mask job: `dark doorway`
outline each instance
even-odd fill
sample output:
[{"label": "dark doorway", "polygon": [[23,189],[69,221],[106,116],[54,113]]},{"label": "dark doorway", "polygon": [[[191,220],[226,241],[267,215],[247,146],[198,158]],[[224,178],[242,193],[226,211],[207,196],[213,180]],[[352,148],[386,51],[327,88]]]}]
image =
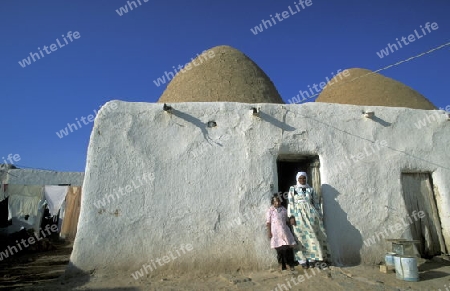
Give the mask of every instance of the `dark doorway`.
[{"label": "dark doorway", "polygon": [[[319,159],[318,156],[310,156],[288,155],[284,156],[280,155],[277,160],[278,187],[278,191],[283,194],[288,192],[290,187],[296,184],[296,176],[297,172],[305,171],[308,175],[308,179],[307,183],[312,187],[315,188],[316,192],[319,196],[320,201],[320,179],[317,178],[318,174]],[[283,206],[287,207],[287,202],[284,198],[288,196],[284,194],[282,203]]]}]

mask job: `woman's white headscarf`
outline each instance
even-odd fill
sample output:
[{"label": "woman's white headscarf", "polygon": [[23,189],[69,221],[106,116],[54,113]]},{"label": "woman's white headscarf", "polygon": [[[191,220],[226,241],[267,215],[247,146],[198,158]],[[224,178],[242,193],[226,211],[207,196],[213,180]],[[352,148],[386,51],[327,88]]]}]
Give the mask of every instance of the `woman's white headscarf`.
[{"label": "woman's white headscarf", "polygon": [[302,185],[298,180],[300,176],[304,176],[306,179],[307,181],[307,173],[305,172],[298,172],[296,176],[297,186],[299,187],[310,188],[310,186],[306,183]]}]

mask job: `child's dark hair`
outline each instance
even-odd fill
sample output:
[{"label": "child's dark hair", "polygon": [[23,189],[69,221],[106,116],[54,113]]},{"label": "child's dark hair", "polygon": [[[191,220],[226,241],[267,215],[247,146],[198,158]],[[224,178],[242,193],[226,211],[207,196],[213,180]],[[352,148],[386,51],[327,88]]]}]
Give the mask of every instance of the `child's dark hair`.
[{"label": "child's dark hair", "polygon": [[278,200],[281,204],[280,196],[279,198],[279,193],[273,193],[273,197],[272,195],[270,202],[271,200],[271,205],[275,204],[274,203],[274,199],[278,199]]}]

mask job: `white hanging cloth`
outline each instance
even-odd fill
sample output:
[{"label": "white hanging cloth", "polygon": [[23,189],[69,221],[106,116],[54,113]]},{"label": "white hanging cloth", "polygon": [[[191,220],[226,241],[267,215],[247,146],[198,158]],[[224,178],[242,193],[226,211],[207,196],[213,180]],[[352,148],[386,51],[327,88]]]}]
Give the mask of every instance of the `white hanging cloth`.
[{"label": "white hanging cloth", "polygon": [[9,196],[8,203],[8,220],[14,217],[18,217],[28,215],[33,216],[37,216],[40,201],[43,197],[43,186],[14,185],[9,184],[7,190],[7,195]]},{"label": "white hanging cloth", "polygon": [[50,185],[52,186],[45,186],[44,188],[44,192],[45,198],[47,201],[50,214],[53,216],[57,215],[60,208],[65,199],[66,195],[68,191],[68,186],[56,186]]}]

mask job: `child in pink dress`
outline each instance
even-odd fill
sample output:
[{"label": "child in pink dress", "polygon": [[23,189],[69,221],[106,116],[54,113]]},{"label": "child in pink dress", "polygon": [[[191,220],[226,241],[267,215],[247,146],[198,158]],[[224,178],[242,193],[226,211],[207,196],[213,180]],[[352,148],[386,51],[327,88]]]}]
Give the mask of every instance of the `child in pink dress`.
[{"label": "child in pink dress", "polygon": [[281,270],[286,270],[286,263],[290,268],[293,272],[295,269],[294,265],[293,246],[297,244],[287,224],[288,220],[289,221],[286,208],[281,205],[281,202],[275,193],[271,200],[272,205],[267,212],[266,217],[266,223],[268,230],[268,235],[271,240],[270,245],[277,251],[278,263],[280,264]]}]

